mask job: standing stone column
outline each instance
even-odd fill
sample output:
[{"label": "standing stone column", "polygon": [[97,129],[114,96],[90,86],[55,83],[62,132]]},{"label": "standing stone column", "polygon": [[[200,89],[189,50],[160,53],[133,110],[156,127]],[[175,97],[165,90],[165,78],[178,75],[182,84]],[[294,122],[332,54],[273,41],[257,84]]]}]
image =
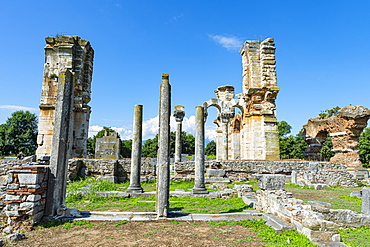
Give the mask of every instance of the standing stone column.
[{"label": "standing stone column", "polygon": [[134,113],[133,132],[131,160],[130,186],[128,187],[127,192],[136,193],[142,193],[143,189],[140,184],[141,165],[142,143],[142,116],[143,116],[142,112],[143,106],[141,105],[134,105]]},{"label": "standing stone column", "polygon": [[369,215],[370,213],[370,188],[368,187],[364,187],[361,192],[362,192],[362,198],[361,196],[362,202],[362,213],[365,214]]},{"label": "standing stone column", "polygon": [[156,203],[156,210],[158,218],[167,217],[169,208],[169,196],[170,162],[169,158],[170,154],[170,119],[171,97],[171,87],[169,83],[169,74],[162,74],[162,83],[160,86],[159,118],[159,137],[158,142],[159,146],[157,158],[157,180]]},{"label": "standing stone column", "polygon": [[55,113],[50,162],[50,174],[48,182],[48,188],[45,209],[45,215],[50,216],[55,216],[59,207],[65,202],[67,180],[68,160],[71,154],[72,134],[72,119],[73,97],[73,92],[74,86],[72,73],[68,70],[59,73],[57,96]]},{"label": "standing stone column", "polygon": [[228,160],[228,125],[230,118],[231,117],[221,114],[221,118],[222,136],[222,145],[223,149],[222,158],[224,160]]},{"label": "standing stone column", "polygon": [[176,132],[175,149],[175,153],[174,162],[181,162],[182,144],[182,122],[185,115],[184,108],[182,105],[177,105],[176,107],[175,105],[175,110],[173,116],[175,117],[176,123]]},{"label": "standing stone column", "polygon": [[204,168],[204,134],[205,136],[204,129],[205,116],[204,113],[204,107],[200,106],[196,106],[196,120],[195,147],[195,179],[194,183],[193,194],[207,194],[208,192],[206,188],[205,189]]}]

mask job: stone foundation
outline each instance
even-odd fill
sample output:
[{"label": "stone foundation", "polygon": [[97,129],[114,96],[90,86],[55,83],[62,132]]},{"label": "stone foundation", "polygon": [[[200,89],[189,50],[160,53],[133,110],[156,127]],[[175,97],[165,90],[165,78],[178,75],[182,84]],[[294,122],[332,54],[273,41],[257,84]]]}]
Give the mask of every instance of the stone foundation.
[{"label": "stone foundation", "polygon": [[330,203],[315,201],[310,201],[305,205],[302,200],[292,198],[292,194],[283,190],[263,190],[257,192],[256,209],[275,215],[287,223],[294,225],[298,232],[305,234],[311,241],[318,242],[340,242],[340,237],[337,230],[340,228],[351,228],[369,225],[370,223],[370,216],[368,215],[356,213],[350,210],[336,209],[332,209]]}]

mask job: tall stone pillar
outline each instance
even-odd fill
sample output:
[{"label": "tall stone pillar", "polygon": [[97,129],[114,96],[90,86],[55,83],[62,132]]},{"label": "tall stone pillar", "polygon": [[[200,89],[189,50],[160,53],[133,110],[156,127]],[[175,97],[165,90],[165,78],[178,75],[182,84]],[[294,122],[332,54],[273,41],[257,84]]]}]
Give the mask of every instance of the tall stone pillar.
[{"label": "tall stone pillar", "polygon": [[230,118],[229,116],[225,116],[221,114],[221,118],[222,134],[222,147],[223,151],[222,156],[222,160],[228,160],[228,125]]},{"label": "tall stone pillar", "polygon": [[74,86],[73,93],[73,111],[72,115],[73,137],[72,152],[71,157],[86,158],[86,146],[91,108],[89,104],[91,97],[91,83],[92,79],[94,51],[91,46],[89,41],[82,39],[77,36],[63,36],[57,38],[51,37],[46,37],[44,72],[41,96],[39,108],[40,112],[37,141],[38,147],[36,154],[38,158],[51,155],[54,124],[55,120],[56,96],[59,87],[60,73],[68,68],[72,73]]},{"label": "tall stone pillar", "polygon": [[142,193],[143,189],[140,184],[141,163],[142,143],[142,112],[143,106],[141,105],[135,105],[134,107],[134,111],[133,134],[132,145],[131,166],[130,181],[130,185],[127,190],[127,192],[136,193]]},{"label": "tall stone pillar", "polygon": [[204,111],[204,107],[200,106],[196,106],[196,120],[195,147],[195,176],[194,187],[192,190],[194,195],[195,194],[204,194],[208,193],[207,189],[205,188],[204,169],[204,135],[205,137],[204,128],[205,118]]},{"label": "tall stone pillar", "polygon": [[185,115],[184,108],[184,107],[180,105],[176,105],[178,106],[175,106],[175,110],[173,116],[175,117],[176,123],[176,132],[175,149],[175,153],[174,162],[181,162],[182,144],[182,122]]},{"label": "tall stone pillar", "polygon": [[170,163],[169,159],[170,153],[170,119],[171,97],[171,87],[169,83],[169,74],[162,74],[162,83],[160,86],[159,118],[159,137],[158,142],[159,146],[157,158],[157,180],[156,203],[156,210],[158,218],[167,217],[169,208],[169,195]]},{"label": "tall stone pillar", "polygon": [[74,86],[72,73],[68,69],[59,73],[59,84],[57,92],[53,132],[50,162],[50,172],[48,182],[48,188],[45,209],[45,215],[51,216],[55,216],[59,207],[65,202],[67,181],[68,161],[71,154],[72,138],[73,127],[72,122],[73,96],[73,92]]}]

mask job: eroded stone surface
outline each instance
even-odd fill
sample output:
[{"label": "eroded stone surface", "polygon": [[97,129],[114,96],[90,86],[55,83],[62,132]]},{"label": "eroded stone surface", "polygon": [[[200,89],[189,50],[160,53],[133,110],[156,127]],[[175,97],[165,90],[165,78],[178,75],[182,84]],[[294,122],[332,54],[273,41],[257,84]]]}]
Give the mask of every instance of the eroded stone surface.
[{"label": "eroded stone surface", "polygon": [[51,37],[46,37],[44,73],[43,80],[41,98],[39,107],[40,111],[39,124],[37,141],[38,147],[36,154],[39,159],[42,156],[50,156],[51,152],[53,129],[54,131],[54,123],[57,92],[59,86],[61,82],[60,79],[62,71],[69,70],[73,73],[72,78],[74,85],[74,89],[72,93],[73,97],[73,144],[71,148],[72,157],[86,157],[86,141],[88,137],[88,131],[90,114],[91,110],[88,104],[90,101],[94,51],[88,41],[76,36],[61,36],[57,38]]},{"label": "eroded stone surface", "polygon": [[330,159],[331,162],[342,163],[351,167],[360,167],[361,163],[359,159],[358,148],[358,139],[363,130],[367,126],[367,122],[370,117],[370,109],[360,106],[354,106],[350,105],[342,108],[337,115],[334,115],[323,119],[318,117],[309,119],[307,124],[303,126],[305,133],[305,139],[309,147],[305,151],[305,158],[307,159],[314,160],[319,159],[318,154],[328,134],[331,136],[335,156]]}]

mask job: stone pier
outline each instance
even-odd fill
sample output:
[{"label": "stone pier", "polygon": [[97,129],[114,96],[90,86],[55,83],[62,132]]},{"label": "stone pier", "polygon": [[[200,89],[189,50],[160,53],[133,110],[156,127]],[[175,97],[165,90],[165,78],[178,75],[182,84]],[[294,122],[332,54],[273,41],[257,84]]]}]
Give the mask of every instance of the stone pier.
[{"label": "stone pier", "polygon": [[200,106],[196,106],[196,122],[195,145],[195,176],[194,187],[192,190],[194,195],[195,194],[204,194],[208,193],[207,189],[205,188],[204,167],[204,135],[205,137],[204,128],[205,116],[204,111],[204,107]]},{"label": "stone pier", "polygon": [[169,208],[169,191],[170,169],[170,162],[169,158],[170,154],[170,120],[171,98],[171,87],[169,83],[169,74],[162,74],[162,83],[160,86],[159,118],[159,135],[158,144],[159,146],[157,158],[157,180],[156,203],[156,207],[157,217],[160,218],[167,217]]},{"label": "stone pier", "polygon": [[176,132],[175,149],[175,153],[174,162],[181,162],[182,144],[182,122],[185,115],[184,107],[181,105],[177,105],[176,107],[175,105],[175,110],[173,116],[175,117],[176,123]]},{"label": "stone pier", "polygon": [[38,147],[36,153],[37,157],[50,156],[52,147],[54,124],[56,116],[56,99],[58,89],[61,85],[62,74],[66,69],[70,71],[74,86],[72,91],[73,95],[72,120],[72,126],[73,130],[72,135],[71,153],[72,157],[87,158],[86,146],[91,108],[88,104],[91,98],[91,86],[93,67],[94,50],[92,48],[89,41],[82,39],[77,36],[65,36],[63,35],[57,38],[51,37],[46,37],[44,72],[41,96],[39,108],[40,112],[37,141]]},{"label": "stone pier", "polygon": [[67,181],[68,161],[70,157],[73,138],[72,137],[73,128],[72,121],[73,99],[73,92],[74,86],[72,73],[68,70],[59,72],[59,84],[57,94],[55,112],[53,133],[51,154],[50,161],[50,174],[48,184],[47,198],[45,211],[45,215],[51,216],[55,216],[59,207],[65,202]]},{"label": "stone pier", "polygon": [[134,108],[134,115],[133,130],[132,147],[131,164],[130,185],[127,190],[127,192],[136,193],[142,193],[143,189],[140,184],[141,163],[142,143],[142,112],[143,106],[141,105],[135,105]]}]

